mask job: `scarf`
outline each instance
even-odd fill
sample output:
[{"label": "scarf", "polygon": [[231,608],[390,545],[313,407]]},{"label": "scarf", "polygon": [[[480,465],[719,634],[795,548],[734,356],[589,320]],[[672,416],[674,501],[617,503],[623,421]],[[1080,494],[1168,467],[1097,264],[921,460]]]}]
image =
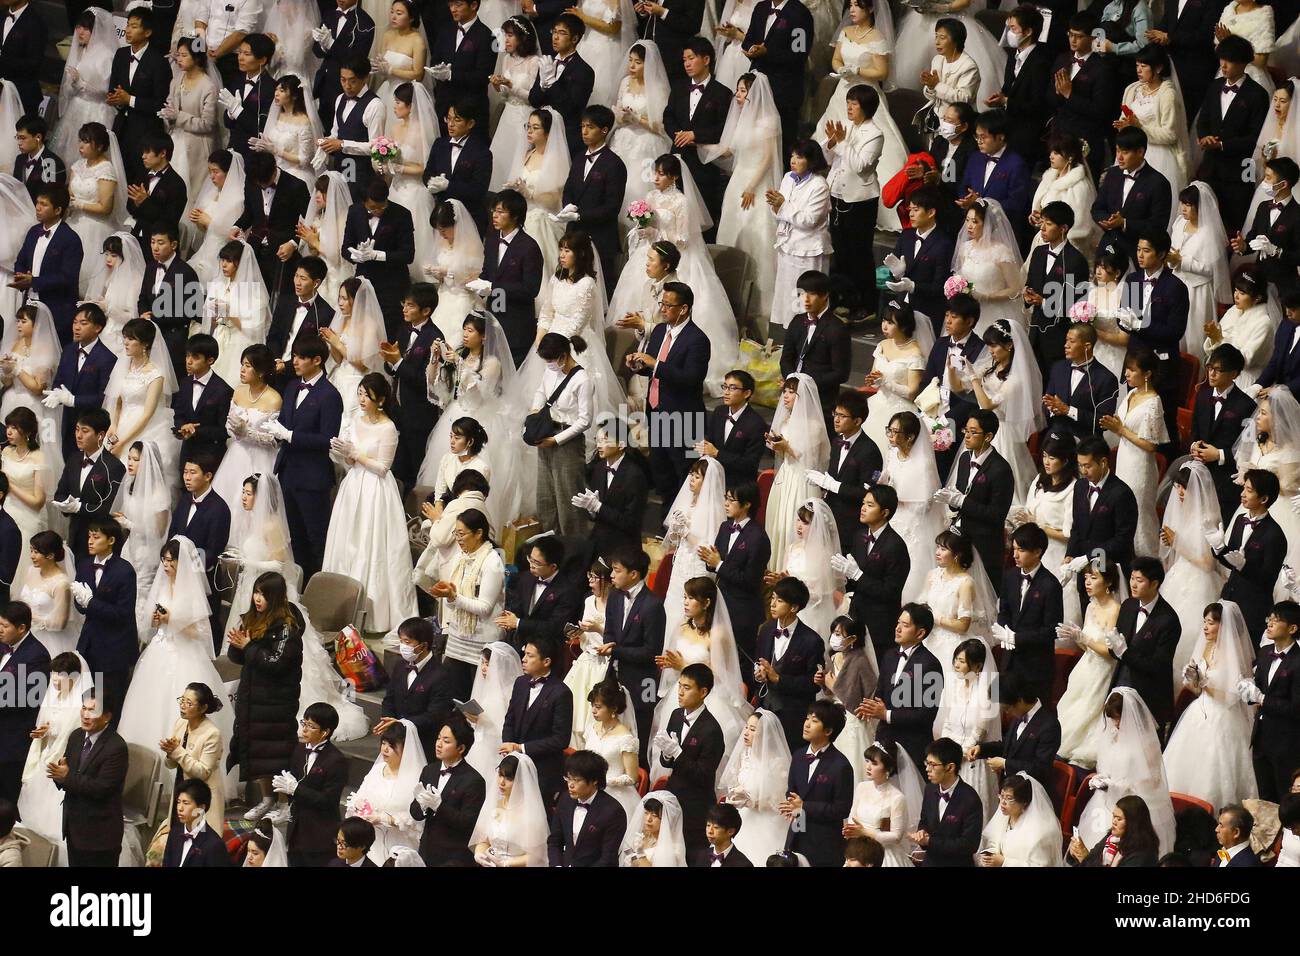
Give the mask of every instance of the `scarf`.
[{"label": "scarf", "polygon": [[[483,568],[486,561],[495,551],[490,541],[485,540],[477,550],[471,553],[462,553],[452,568],[450,580],[456,587],[458,595],[471,593],[477,598],[481,582]],[[479,625],[479,616],[451,604],[445,604],[450,618],[449,623],[455,633],[466,637],[474,635]]]}]

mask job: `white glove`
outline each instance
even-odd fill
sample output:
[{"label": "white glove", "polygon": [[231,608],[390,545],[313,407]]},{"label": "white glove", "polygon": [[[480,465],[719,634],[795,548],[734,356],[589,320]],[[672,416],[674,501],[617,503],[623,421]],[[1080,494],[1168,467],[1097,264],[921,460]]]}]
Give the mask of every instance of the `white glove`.
[{"label": "white glove", "polygon": [[958,494],[955,489],[944,487],[937,490],[932,497],[934,501],[942,503],[946,505],[951,503],[956,495]]},{"label": "white glove", "polygon": [[330,449],[345,459],[354,457],[356,453],[354,444],[349,440],[341,438],[332,438],[330,441]]},{"label": "white glove", "polygon": [[1295,569],[1289,565],[1284,563],[1282,570],[1283,576],[1287,590],[1294,592],[1297,588],[1297,577]]},{"label": "white glove", "polygon": [[954,510],[961,509],[966,495],[951,488],[948,503],[950,508]]},{"label": "white glove", "polygon": [[121,515],[118,519],[118,524],[125,530],[129,531],[133,529],[134,525],[132,521],[124,515]]},{"label": "white glove", "polygon": [[1227,553],[1222,556],[1224,561],[1230,566],[1236,570],[1241,570],[1246,562],[1246,559],[1243,551],[1239,549]]},{"label": "white glove", "polygon": [[335,38],[331,30],[323,24],[312,29],[311,34],[313,38],[321,47],[324,51],[328,51],[332,46]]},{"label": "white glove", "polygon": [[750,805],[752,801],[751,795],[744,789],[740,787],[732,787],[725,798],[727,803],[737,807],[744,807]]},{"label": "white glove", "polygon": [[1190,686],[1194,686],[1200,682],[1200,670],[1196,661],[1188,661],[1182,672],[1182,678],[1184,683]]},{"label": "white glove", "polygon": [[1249,248],[1257,252],[1260,257],[1272,257],[1280,254],[1280,248],[1270,241],[1266,236],[1260,235],[1250,240],[1248,244]]},{"label": "white glove", "polygon": [[423,809],[431,813],[436,813],[442,801],[441,794],[430,785],[417,786],[414,795],[415,802]]},{"label": "white glove", "polygon": [[465,286],[468,290],[481,298],[485,297],[491,292],[492,284],[490,281],[482,279],[474,279],[466,283]]},{"label": "white glove", "polygon": [[1077,641],[1081,634],[1081,629],[1079,625],[1068,623],[1062,623],[1056,627],[1056,635],[1058,639]]},{"label": "white glove", "polygon": [[165,121],[170,122],[175,120],[178,115],[177,109],[168,102],[158,112],[158,116]]},{"label": "white glove", "polygon": [[886,282],[886,287],[889,291],[899,293],[910,294],[915,288],[915,284],[914,280],[904,277],[892,281]]},{"label": "white glove", "polygon": [[667,734],[661,733],[655,736],[655,745],[662,755],[670,759],[674,759],[682,754],[682,748],[675,736]]},{"label": "white glove", "polygon": [[55,501],[56,508],[62,513],[71,515],[80,512],[82,505],[80,499],[70,496],[62,502]]},{"label": "white glove", "polygon": [[830,564],[833,571],[843,575],[849,580],[855,581],[861,578],[863,573],[855,558],[851,555],[845,554],[833,554],[830,559]]},{"label": "white glove", "polygon": [[234,119],[242,110],[242,104],[239,98],[233,92],[223,89],[218,94],[218,102],[227,115]]},{"label": "white glove", "polygon": [[80,606],[84,608],[93,597],[93,591],[90,585],[80,582],[72,582],[69,586],[70,592],[75,602]]},{"label": "white glove", "polygon": [[410,574],[410,580],[413,585],[418,585],[424,576],[424,574],[422,570],[418,568],[413,568]]},{"label": "white glove", "polygon": [[1223,547],[1225,539],[1225,530],[1221,523],[1217,528],[1206,532],[1206,539],[1213,549],[1217,550]]},{"label": "white glove", "polygon": [[595,491],[588,490],[575,495],[571,499],[571,504],[575,507],[582,509],[592,515],[596,514],[600,508],[600,501],[598,496]]},{"label": "white glove", "polygon": [[635,780],[630,776],[624,773],[612,776],[607,779],[607,786],[620,786],[629,787],[635,785]]},{"label": "white glove", "polygon": [[1013,650],[1016,645],[1015,633],[1009,628],[999,624],[994,624],[992,630],[992,636],[997,643],[1007,650]]},{"label": "white glove", "polygon": [[292,432],[277,420],[269,420],[263,424],[263,431],[274,439],[287,442],[291,440]]},{"label": "white glove", "polygon": [[899,279],[903,277],[906,270],[906,263],[904,259],[890,252],[883,260],[883,264],[890,270],[891,274],[895,279]]},{"label": "white glove", "polygon": [[429,74],[435,81],[443,82],[450,81],[452,77],[452,68],[450,64],[444,63],[440,63],[434,65],[425,67],[425,72]]},{"label": "white glove", "polygon": [[1300,492],[1290,498],[1290,502],[1293,513],[1300,515]]},{"label": "white glove", "polygon": [[268,139],[262,136],[257,136],[248,139],[248,147],[256,151],[270,153],[274,155],[276,151],[274,144]]},{"label": "white glove", "polygon": [[75,399],[72,393],[68,390],[66,386],[61,385],[53,389],[44,391],[42,400],[42,404],[47,408],[53,409],[59,406],[71,407],[75,404]]},{"label": "white glove", "polygon": [[1089,788],[1093,790],[1105,790],[1109,788],[1110,784],[1110,778],[1099,774],[1094,774],[1089,780]]},{"label": "white glove", "polygon": [[373,247],[373,240],[364,240],[356,246],[348,249],[349,255],[353,262],[359,264],[371,261],[377,259],[377,254]]},{"label": "white glove", "polygon": [[1236,690],[1242,702],[1249,705],[1261,703],[1264,695],[1251,678],[1242,678],[1238,683]]},{"label": "white glove", "polygon": [[289,796],[293,796],[298,786],[299,781],[288,772],[284,771],[272,777],[273,789],[274,792]]},{"label": "white glove", "polygon": [[1078,573],[1083,571],[1088,565],[1088,556],[1078,556],[1071,560],[1067,566],[1071,573]]},{"label": "white glove", "polygon": [[572,204],[568,204],[561,209],[559,213],[552,214],[552,218],[556,221],[565,223],[578,221],[579,217],[579,212],[576,205]]},{"label": "white glove", "polygon": [[1113,629],[1106,636],[1106,642],[1116,658],[1122,658],[1127,649],[1127,638],[1117,630]]},{"label": "white glove", "polygon": [[449,178],[440,174],[430,177],[426,182],[426,186],[429,191],[434,194],[440,193],[446,190],[449,185]]},{"label": "white glove", "polygon": [[831,477],[828,473],[811,469],[806,476],[809,481],[825,490],[834,494],[838,494],[841,487],[841,482]]}]

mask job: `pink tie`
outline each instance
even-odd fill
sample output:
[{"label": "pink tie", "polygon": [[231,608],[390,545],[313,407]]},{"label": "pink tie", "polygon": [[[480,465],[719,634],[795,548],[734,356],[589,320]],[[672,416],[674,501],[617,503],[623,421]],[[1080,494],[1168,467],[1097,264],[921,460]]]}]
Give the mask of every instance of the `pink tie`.
[{"label": "pink tie", "polygon": [[[648,395],[648,400],[651,407],[657,409],[659,405],[659,387],[660,381],[657,375],[651,379]],[[656,358],[658,362],[664,362],[671,348],[673,333],[667,329]]]}]

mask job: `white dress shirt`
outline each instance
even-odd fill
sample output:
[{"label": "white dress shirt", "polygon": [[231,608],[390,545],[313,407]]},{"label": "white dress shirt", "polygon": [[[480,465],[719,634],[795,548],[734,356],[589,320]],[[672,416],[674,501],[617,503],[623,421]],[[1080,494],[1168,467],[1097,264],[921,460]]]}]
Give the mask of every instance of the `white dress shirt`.
[{"label": "white dress shirt", "polygon": [[[575,438],[583,436],[591,422],[593,413],[594,387],[586,369],[581,367],[573,376],[550,408],[551,417],[562,430],[554,436],[557,445],[562,445]],[[533,398],[531,408],[540,409],[563,380],[566,373],[547,368],[543,374],[541,383]]]}]

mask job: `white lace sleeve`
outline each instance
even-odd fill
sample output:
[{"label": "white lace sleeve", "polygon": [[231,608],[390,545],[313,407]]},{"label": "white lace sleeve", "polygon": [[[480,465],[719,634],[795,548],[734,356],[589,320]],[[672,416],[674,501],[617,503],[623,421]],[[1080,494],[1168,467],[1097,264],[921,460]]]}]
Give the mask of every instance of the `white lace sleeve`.
[{"label": "white lace sleeve", "polygon": [[390,421],[384,425],[375,446],[363,453],[358,450],[357,463],[373,473],[382,476],[388,474],[395,456],[398,440],[397,430]]},{"label": "white lace sleeve", "polygon": [[553,318],[549,331],[571,337],[582,331],[587,326],[587,318],[593,306],[595,294],[595,282],[591,277],[583,277],[568,290],[565,303],[552,303],[557,308],[565,308],[563,315],[557,312]]}]

